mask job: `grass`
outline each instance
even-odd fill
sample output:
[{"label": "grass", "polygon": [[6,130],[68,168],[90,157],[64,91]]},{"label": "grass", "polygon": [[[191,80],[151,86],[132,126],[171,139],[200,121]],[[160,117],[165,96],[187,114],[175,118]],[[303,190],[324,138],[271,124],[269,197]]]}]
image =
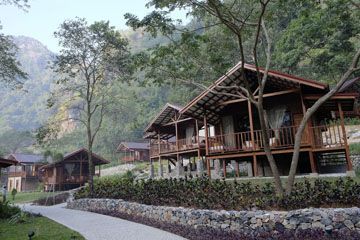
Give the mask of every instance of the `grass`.
[{"label": "grass", "polygon": [[352,143],[354,144],[349,144],[349,147],[350,155],[360,155],[360,143]]},{"label": "grass", "polygon": [[[18,192],[15,197],[15,200],[12,200],[12,197],[10,192],[8,192],[7,195],[7,200],[11,203],[23,203],[35,200],[49,196],[51,196],[57,194],[58,194],[58,192],[52,193],[54,192]],[[1,193],[1,197],[2,199],[2,195]]]},{"label": "grass", "polygon": [[86,239],[75,231],[72,230],[45,217],[30,217],[28,222],[24,223],[12,224],[7,221],[9,220],[0,219],[0,239],[17,240],[21,240],[28,239],[28,233],[31,231],[35,232],[35,236],[31,240],[49,240],[47,239],[55,240],[78,239]]}]

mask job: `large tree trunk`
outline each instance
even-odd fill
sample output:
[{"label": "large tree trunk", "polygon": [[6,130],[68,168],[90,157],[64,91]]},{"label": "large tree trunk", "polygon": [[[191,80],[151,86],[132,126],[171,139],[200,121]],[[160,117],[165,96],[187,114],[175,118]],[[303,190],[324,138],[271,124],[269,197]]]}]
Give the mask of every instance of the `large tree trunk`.
[{"label": "large tree trunk", "polygon": [[263,139],[263,143],[264,149],[265,152],[274,178],[276,189],[278,193],[278,194],[283,195],[284,191],[277,166],[274,158],[271,152],[269,141],[268,126],[266,123],[265,117],[265,113],[263,108],[262,99],[259,98],[259,101],[257,107],[259,115],[259,119],[261,127]]},{"label": "large tree trunk", "polygon": [[92,140],[91,121],[90,106],[89,102],[87,108],[88,106],[87,126],[88,144],[88,156],[89,170],[88,181],[90,192],[90,196],[94,195],[93,194],[94,187],[93,182],[93,168],[92,149]]}]

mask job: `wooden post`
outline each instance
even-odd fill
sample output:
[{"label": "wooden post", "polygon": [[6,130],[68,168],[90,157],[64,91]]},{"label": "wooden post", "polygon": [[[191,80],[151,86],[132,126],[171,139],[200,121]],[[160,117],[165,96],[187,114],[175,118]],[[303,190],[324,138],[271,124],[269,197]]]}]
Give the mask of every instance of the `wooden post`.
[{"label": "wooden post", "polygon": [[161,152],[160,147],[160,131],[158,134],[158,149],[159,157]]},{"label": "wooden post", "polygon": [[239,179],[240,175],[239,168],[239,163],[236,159],[236,166],[237,176]]},{"label": "wooden post", "polygon": [[226,178],[226,159],[223,159],[223,168],[224,174],[224,178]]},{"label": "wooden post", "polygon": [[316,169],[314,161],[313,153],[310,149],[309,154],[309,156],[311,168],[312,173],[316,173]]},{"label": "wooden post", "polygon": [[101,175],[101,165],[99,165],[99,178]]},{"label": "wooden post", "polygon": [[207,165],[207,170],[209,179],[211,179],[211,174],[210,165],[210,161],[207,157],[206,159]]},{"label": "wooden post", "polygon": [[204,123],[205,139],[206,151],[206,155],[210,154],[209,153],[208,138],[208,131],[207,120],[206,113],[206,109],[204,109]]},{"label": "wooden post", "polygon": [[178,130],[177,119],[175,123],[176,138],[176,151],[180,150],[179,149],[178,140]]},{"label": "wooden post", "polygon": [[254,176],[257,177],[258,176],[258,172],[257,159],[256,155],[254,153],[253,157],[254,169]]},{"label": "wooden post", "polygon": [[195,120],[196,132],[196,136],[197,134],[196,139],[197,137],[198,148],[200,148],[200,142],[199,133],[198,120]]},{"label": "wooden post", "polygon": [[341,123],[342,130],[343,134],[344,143],[345,147],[345,151],[348,165],[348,171],[352,171],[352,166],[349,152],[349,148],[348,148],[346,132],[344,124],[344,118],[341,104],[342,103],[338,102],[338,107]]}]

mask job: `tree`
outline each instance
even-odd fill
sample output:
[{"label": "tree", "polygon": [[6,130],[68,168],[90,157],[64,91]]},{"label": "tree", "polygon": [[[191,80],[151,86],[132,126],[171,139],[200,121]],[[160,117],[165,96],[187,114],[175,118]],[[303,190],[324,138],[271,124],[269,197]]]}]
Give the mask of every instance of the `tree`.
[{"label": "tree", "polygon": [[[190,15],[201,20],[203,24],[201,30],[217,27],[229,32],[238,44],[239,58],[242,64],[242,71],[244,62],[252,62],[256,66],[259,90],[259,99],[255,99],[248,86],[248,80],[243,70],[241,76],[245,86],[231,86],[226,88],[236,89],[239,94],[233,94],[234,97],[245,98],[256,106],[259,114],[265,152],[274,176],[277,191],[283,195],[284,190],[279,177],[276,164],[270,150],[268,133],[263,106],[263,91],[266,84],[268,70],[271,62],[271,52],[275,46],[271,43],[269,31],[264,22],[276,23],[275,17],[282,14],[281,10],[298,7],[306,9],[317,16],[307,23],[317,25],[318,30],[311,29],[310,33],[320,38],[319,30],[325,34],[333,34],[336,22],[344,16],[342,9],[348,10],[350,3],[344,0],[323,2],[283,1],[220,1],[215,0],[203,1],[189,0],[185,1],[165,0],[152,0],[147,4],[163,11],[155,11],[141,20],[132,14],[127,14],[128,24],[135,28],[143,27],[147,31],[155,33],[158,31],[171,37],[175,34],[181,34],[180,40],[173,40],[171,47],[159,46],[150,52],[139,55],[140,62],[144,63],[148,62],[151,70],[147,77],[157,79],[156,74],[161,71],[171,78],[198,86],[207,89],[207,87],[198,81],[191,73],[202,73],[205,67],[203,59],[199,58],[198,52],[200,40],[210,46],[212,42],[199,35],[200,28],[195,30],[177,29],[168,14],[175,9],[187,9]],[[347,72],[340,78],[334,78],[335,86],[332,90],[313,105],[305,115],[296,136],[296,141],[289,178],[286,189],[286,193],[290,193],[297,166],[297,162],[300,148],[301,138],[306,122],[317,109],[338,90],[351,75],[358,70],[358,54],[356,54],[350,69],[340,68]],[[346,49],[336,50],[329,57],[339,56],[339,52],[344,52],[348,55],[352,50],[350,46]],[[249,46],[246,38],[252,40],[251,55],[246,53],[245,45]],[[301,48],[296,48],[299,59],[307,53]],[[293,21],[289,18],[284,21],[283,31],[287,31],[287,26]],[[262,76],[259,71],[259,65],[265,66],[265,71]],[[183,56],[184,63],[176,61],[178,55]],[[306,12],[299,11],[302,16],[306,21]],[[195,61],[185,59],[186,57],[190,59],[197,57],[199,64]],[[301,42],[302,39],[294,39],[295,35],[289,40]],[[329,17],[321,21],[316,21],[323,16]],[[332,38],[335,42],[339,40],[336,36]],[[168,55],[179,54],[172,58]],[[170,59],[169,64],[163,59]],[[208,55],[212,55],[212,51],[208,51]],[[334,43],[332,47],[338,47]]]},{"label": "tree", "polygon": [[7,131],[0,135],[0,149],[2,149],[4,153],[8,154],[13,153],[23,152],[26,148],[30,146],[34,143],[34,139],[32,133],[28,131],[16,131],[10,130],[12,131]]},{"label": "tree", "polygon": [[[1,33],[0,34],[0,83],[2,83],[9,87],[14,88],[19,88],[23,85],[21,80],[25,80],[27,78],[27,74],[21,70],[21,64],[17,61],[16,57],[18,50],[17,46],[12,42],[12,38]],[[27,4],[27,0],[1,0],[0,5],[14,5],[20,9],[25,11],[30,6]],[[2,28],[1,21],[0,23],[0,31]]]},{"label": "tree", "polygon": [[89,184],[91,191],[93,188],[93,175],[95,170],[92,159],[93,145],[96,137],[103,124],[103,119],[109,110],[109,106],[116,102],[112,94],[112,86],[119,81],[124,81],[129,79],[131,75],[131,71],[129,60],[128,42],[120,36],[108,22],[101,21],[88,25],[85,19],[78,19],[65,21],[55,33],[55,37],[59,39],[59,43],[62,49],[52,64],[53,72],[60,73],[62,77],[56,81],[58,86],[52,93],[48,102],[48,106],[57,110],[63,110],[59,118],[49,122],[47,126],[40,128],[38,132],[38,138],[45,140],[50,140],[52,134],[60,129],[51,124],[58,124],[65,121],[77,121],[85,126],[87,134],[87,142],[89,165]]}]

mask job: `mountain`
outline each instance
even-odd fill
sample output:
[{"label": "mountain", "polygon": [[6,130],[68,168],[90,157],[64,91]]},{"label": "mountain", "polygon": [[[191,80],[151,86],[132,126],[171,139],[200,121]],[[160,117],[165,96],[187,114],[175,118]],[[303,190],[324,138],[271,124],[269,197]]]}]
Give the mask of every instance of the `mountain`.
[{"label": "mountain", "polygon": [[28,78],[24,84],[24,89],[15,91],[7,89],[0,89],[0,133],[11,130],[18,130],[18,131],[35,129],[42,122],[46,120],[49,115],[45,106],[51,87],[51,83],[54,77],[51,70],[47,68],[48,62],[52,60],[54,54],[44,45],[39,41],[29,37],[20,36],[18,37],[14,37],[14,42],[19,48],[18,60],[19,60],[22,66],[22,70],[28,73]]}]

